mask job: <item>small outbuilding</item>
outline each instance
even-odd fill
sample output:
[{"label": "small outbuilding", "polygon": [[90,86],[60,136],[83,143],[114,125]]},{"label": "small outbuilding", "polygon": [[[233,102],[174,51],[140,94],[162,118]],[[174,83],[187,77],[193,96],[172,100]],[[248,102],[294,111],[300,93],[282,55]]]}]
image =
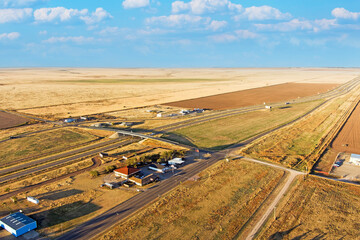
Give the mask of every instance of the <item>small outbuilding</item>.
[{"label": "small outbuilding", "polygon": [[29,196],[27,197],[27,201],[31,202],[35,204],[39,204],[39,200],[33,197]]},{"label": "small outbuilding", "polygon": [[182,158],[175,158],[173,159],[168,161],[168,164],[171,165],[180,165],[184,163],[185,161],[182,160]]},{"label": "small outbuilding", "polygon": [[351,154],[349,162],[350,163],[355,165],[360,166],[360,155],[356,154]]},{"label": "small outbuilding", "polygon": [[150,164],[148,168],[151,170],[153,170],[159,172],[164,173],[170,170],[170,168],[160,164],[154,163],[152,164]]},{"label": "small outbuilding", "polygon": [[27,216],[20,212],[16,212],[16,213],[11,214],[1,219],[0,220],[0,226],[7,230],[9,232],[16,237],[20,236],[38,227],[36,221]]}]

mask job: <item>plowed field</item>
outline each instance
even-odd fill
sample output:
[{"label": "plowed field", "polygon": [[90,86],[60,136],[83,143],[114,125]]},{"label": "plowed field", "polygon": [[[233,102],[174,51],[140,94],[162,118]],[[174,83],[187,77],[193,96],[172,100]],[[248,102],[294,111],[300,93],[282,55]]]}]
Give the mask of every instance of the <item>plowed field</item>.
[{"label": "plowed field", "polygon": [[0,129],[3,129],[12,127],[20,125],[25,123],[29,121],[28,119],[14,115],[9,113],[3,112],[0,111]]},{"label": "plowed field", "polygon": [[299,97],[303,97],[315,95],[319,93],[323,93],[335,88],[339,84],[326,84],[294,83],[286,83],[277,85],[252,89],[204,97],[181,101],[167,103],[163,105],[166,105],[187,108],[198,108],[218,110],[222,110],[242,107],[262,104],[264,103],[271,103],[295,99]]},{"label": "plowed field", "polygon": [[335,139],[332,145],[333,149],[337,152],[347,152],[360,154],[360,105],[359,103],[343,127]]}]

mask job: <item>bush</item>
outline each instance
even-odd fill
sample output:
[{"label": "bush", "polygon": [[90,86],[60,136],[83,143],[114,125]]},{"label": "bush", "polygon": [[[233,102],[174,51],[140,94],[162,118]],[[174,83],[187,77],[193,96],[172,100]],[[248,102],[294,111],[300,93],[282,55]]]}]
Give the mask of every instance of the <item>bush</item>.
[{"label": "bush", "polygon": [[109,165],[111,166],[107,166],[105,169],[105,172],[108,173],[109,173],[116,169],[116,166],[114,165]]},{"label": "bush", "polygon": [[100,174],[97,170],[93,170],[89,172],[91,177],[95,178],[96,177],[100,175]]},{"label": "bush", "polygon": [[10,188],[9,187],[5,188],[4,192],[5,191],[6,192],[10,192]]}]

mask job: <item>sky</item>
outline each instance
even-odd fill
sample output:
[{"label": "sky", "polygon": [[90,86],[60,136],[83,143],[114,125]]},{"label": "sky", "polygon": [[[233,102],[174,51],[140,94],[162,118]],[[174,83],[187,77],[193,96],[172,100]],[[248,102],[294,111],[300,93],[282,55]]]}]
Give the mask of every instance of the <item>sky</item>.
[{"label": "sky", "polygon": [[17,67],[117,67],[122,68],[155,67],[159,68],[204,67],[360,67],[360,2],[356,0],[188,0],[179,1],[163,0],[0,0],[0,68]]}]

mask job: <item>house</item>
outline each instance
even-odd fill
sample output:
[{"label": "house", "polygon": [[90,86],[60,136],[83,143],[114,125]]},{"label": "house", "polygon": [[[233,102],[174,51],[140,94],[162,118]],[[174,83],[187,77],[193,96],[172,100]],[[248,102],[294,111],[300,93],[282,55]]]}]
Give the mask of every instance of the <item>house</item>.
[{"label": "house", "polygon": [[360,166],[360,155],[356,154],[351,154],[349,163],[359,166]]},{"label": "house", "polygon": [[149,174],[151,175],[143,176],[144,177],[137,176],[133,176],[128,180],[134,183],[139,186],[142,186],[150,183],[155,181],[159,178],[158,176],[154,174]]},{"label": "house", "polygon": [[36,204],[39,204],[39,200],[33,197],[29,196],[27,198],[28,201]]},{"label": "house", "polygon": [[141,171],[140,169],[126,166],[127,167],[118,168],[120,169],[115,169],[114,172],[116,177],[121,177],[127,179],[128,179],[132,176]]},{"label": "house", "polygon": [[2,227],[12,234],[16,237],[17,237],[31,231],[32,230],[38,227],[36,221],[28,217],[22,213],[21,212],[17,212],[12,214],[11,214],[1,219],[0,220],[0,226]]},{"label": "house", "polygon": [[173,159],[168,161],[168,164],[171,165],[180,165],[184,163],[185,161],[182,160],[182,158],[175,158]]},{"label": "house", "polygon": [[159,172],[164,173],[170,170],[170,168],[160,164],[154,163],[152,164],[150,164],[148,168],[151,170],[153,170]]}]

